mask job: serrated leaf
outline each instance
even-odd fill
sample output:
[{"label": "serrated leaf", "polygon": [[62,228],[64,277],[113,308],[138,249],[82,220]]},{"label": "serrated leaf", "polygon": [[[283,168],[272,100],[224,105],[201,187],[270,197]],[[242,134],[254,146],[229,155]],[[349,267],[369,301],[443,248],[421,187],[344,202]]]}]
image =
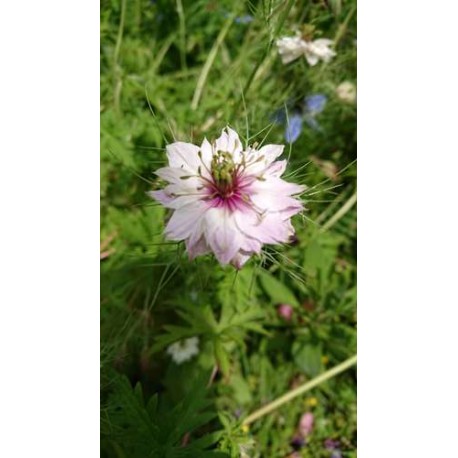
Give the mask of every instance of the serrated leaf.
[{"label": "serrated leaf", "polygon": [[271,301],[275,304],[285,303],[294,306],[299,306],[299,303],[293,292],[285,285],[269,273],[265,271],[261,271],[258,277],[264,290],[271,299]]}]

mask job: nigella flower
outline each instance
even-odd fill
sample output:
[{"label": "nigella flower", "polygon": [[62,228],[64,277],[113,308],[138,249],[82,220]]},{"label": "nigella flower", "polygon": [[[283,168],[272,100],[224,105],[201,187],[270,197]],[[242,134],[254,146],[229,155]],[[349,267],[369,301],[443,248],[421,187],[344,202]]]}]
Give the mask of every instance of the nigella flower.
[{"label": "nigella flower", "polygon": [[326,95],[318,93],[305,97],[304,101],[305,107],[306,112],[312,116],[315,116],[323,111],[327,101]]},{"label": "nigella flower", "polygon": [[254,18],[250,15],[243,15],[245,16],[236,17],[234,20],[235,23],[242,24],[247,24],[252,22]]},{"label": "nigella flower", "polygon": [[191,358],[199,353],[198,345],[199,341],[198,337],[192,337],[181,341],[175,342],[167,348],[167,353],[172,356],[173,361],[177,364],[180,364],[191,359]]},{"label": "nigella flower", "polygon": [[294,143],[299,137],[302,130],[302,122],[303,122],[301,114],[296,113],[292,115],[287,124],[285,132],[285,138],[288,143]]},{"label": "nigella flower", "polygon": [[190,259],[212,252],[222,265],[230,264],[240,269],[253,254],[259,254],[264,244],[276,244],[288,242],[295,233],[290,218],[302,210],[302,204],[295,196],[304,191],[304,186],[286,182],[280,178],[286,167],[286,160],[275,161],[283,153],[284,145],[266,145],[259,149],[253,146],[242,147],[238,134],[233,130],[227,127],[212,145],[205,138],[201,146],[180,142],[166,146],[169,165],[156,171],[156,175],[168,182],[164,189],[150,192],[151,196],[173,212],[165,230],[166,239],[177,241],[184,240]]},{"label": "nigella flower", "polygon": [[276,41],[279,53],[282,60],[283,64],[287,64],[302,56],[304,56],[310,66],[314,66],[321,60],[324,62],[328,62],[337,54],[330,47],[333,42],[329,39],[324,38],[314,40],[304,39],[299,32],[295,37],[283,37]]},{"label": "nigella flower", "polygon": [[317,115],[323,111],[327,102],[327,96],[318,92],[304,98],[304,103],[300,108],[296,108],[289,119],[287,115],[287,108],[282,108],[274,112],[271,117],[271,121],[277,124],[286,124],[285,135],[285,140],[289,143],[294,143],[299,137],[302,131],[303,121],[307,123],[309,127],[316,131],[320,131],[321,127],[316,119]]},{"label": "nigella flower", "polygon": [[304,102],[304,118],[307,124],[314,130],[320,130],[321,128],[317,120],[316,121],[316,116],[323,111],[325,106],[327,102],[327,97],[323,94],[316,94],[305,97]]},{"label": "nigella flower", "polygon": [[329,39],[324,38],[320,39],[317,39],[313,41],[308,41],[305,50],[304,54],[307,61],[311,67],[315,65],[321,60],[326,63],[330,61],[336,54],[330,47],[333,42]]}]

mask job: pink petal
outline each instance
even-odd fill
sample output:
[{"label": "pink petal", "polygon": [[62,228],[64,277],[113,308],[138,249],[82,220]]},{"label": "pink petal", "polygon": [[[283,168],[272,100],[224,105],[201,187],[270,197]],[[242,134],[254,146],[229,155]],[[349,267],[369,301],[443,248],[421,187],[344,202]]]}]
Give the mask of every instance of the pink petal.
[{"label": "pink petal", "polygon": [[174,211],[169,221],[165,230],[165,234],[168,239],[178,241],[186,239],[192,235],[196,225],[199,220],[205,213],[209,206],[200,201],[198,201],[184,206],[179,209]]},{"label": "pink petal", "polygon": [[266,214],[261,217],[254,212],[248,213],[235,213],[235,219],[236,223],[241,232],[247,236],[258,240],[263,243],[269,243],[273,244],[281,242],[287,242],[291,234],[290,226],[287,222],[282,220],[279,213]]},{"label": "pink petal", "polygon": [[264,180],[256,180],[252,182],[246,191],[250,193],[259,193],[272,192],[289,196],[299,194],[305,190],[304,186],[291,183],[285,181],[279,178],[273,176],[269,176]]},{"label": "pink petal", "polygon": [[165,190],[159,190],[157,191],[151,191],[147,192],[147,195],[154,199],[166,207],[174,200],[173,197],[170,196],[163,191]]},{"label": "pink petal", "polygon": [[218,260],[223,265],[228,263],[235,255],[239,251],[243,238],[235,223],[233,215],[223,206],[218,208],[212,208],[207,211],[205,215],[205,233],[207,241]]},{"label": "pink petal", "polygon": [[186,240],[186,244],[187,252],[189,256],[189,259],[192,260],[198,256],[206,254],[210,252],[210,247],[208,246],[204,237],[201,237],[198,241],[193,243],[189,240],[191,239]]},{"label": "pink petal", "polygon": [[271,164],[265,171],[264,173],[267,175],[275,177],[279,177],[283,174],[285,170],[287,165],[287,161],[285,160],[281,160],[283,161],[276,161]]},{"label": "pink petal", "polygon": [[246,262],[250,259],[251,255],[251,254],[240,251],[235,255],[231,261],[231,264],[238,269],[241,269]]},{"label": "pink petal", "polygon": [[253,202],[257,209],[264,211],[275,212],[287,209],[288,208],[297,208],[298,213],[302,208],[302,204],[296,199],[287,195],[280,194],[273,192],[264,192],[250,195],[250,200]]}]

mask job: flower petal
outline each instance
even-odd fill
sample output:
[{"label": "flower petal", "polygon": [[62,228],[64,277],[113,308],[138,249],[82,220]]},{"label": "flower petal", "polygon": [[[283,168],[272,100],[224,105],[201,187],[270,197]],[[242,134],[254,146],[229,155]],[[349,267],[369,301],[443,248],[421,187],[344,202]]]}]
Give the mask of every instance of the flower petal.
[{"label": "flower petal", "polygon": [[247,236],[258,240],[263,243],[269,243],[273,244],[288,241],[290,230],[281,218],[279,213],[274,213],[261,216],[257,214],[254,211],[250,213],[235,213],[235,219],[236,223],[241,232]]},{"label": "flower petal", "polygon": [[198,167],[200,164],[200,160],[198,156],[198,153],[200,149],[199,147],[190,143],[180,142],[176,142],[166,146],[167,155],[169,162],[169,166],[174,168],[178,168],[191,173],[196,174]]},{"label": "flower petal", "polygon": [[231,153],[235,162],[238,163],[241,156],[242,146],[238,134],[233,130],[229,127],[226,127],[222,132],[221,136],[215,141],[216,146],[216,150],[223,151]]},{"label": "flower petal", "polygon": [[210,169],[211,167],[211,163],[213,155],[213,150],[211,145],[206,138],[203,141],[200,149],[202,161],[205,167],[204,168]]},{"label": "flower petal", "polygon": [[186,247],[188,255],[190,260],[192,260],[198,256],[200,256],[206,254],[210,252],[210,248],[206,242],[205,238],[203,236],[197,241],[198,242],[192,243],[190,239],[186,239]]},{"label": "flower petal", "polygon": [[233,214],[225,208],[210,208],[205,215],[205,234],[207,242],[211,248],[218,260],[222,264],[228,264],[239,250],[243,240],[243,238],[236,225]]},{"label": "flower petal", "polygon": [[165,232],[166,237],[170,240],[180,241],[186,239],[192,235],[195,229],[195,227],[200,218],[204,215],[208,208],[208,205],[200,201],[198,201],[184,206],[179,209],[174,211],[166,227]]},{"label": "flower petal", "polygon": [[168,205],[175,199],[164,192],[164,190],[158,190],[156,191],[151,191],[147,192],[147,196],[148,195],[155,200],[162,204],[163,206],[168,207]]},{"label": "flower petal", "polygon": [[235,267],[240,270],[246,262],[250,259],[252,253],[248,253],[241,251],[234,256],[235,257],[231,260],[231,264]]},{"label": "flower petal", "polygon": [[287,64],[293,61],[301,56],[304,52],[304,48],[305,42],[298,36],[294,37],[284,37],[276,41],[276,44],[283,64]]}]

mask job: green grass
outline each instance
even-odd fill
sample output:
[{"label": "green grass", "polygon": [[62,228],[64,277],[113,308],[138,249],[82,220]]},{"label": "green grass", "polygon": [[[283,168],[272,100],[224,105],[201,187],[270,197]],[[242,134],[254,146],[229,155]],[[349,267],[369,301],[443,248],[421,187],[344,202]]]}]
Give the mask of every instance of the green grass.
[{"label": "green grass", "polygon": [[[329,2],[294,1],[197,1],[101,0],[101,236],[106,257],[101,263],[101,361],[102,455],[107,457],[184,456],[242,456],[241,447],[250,450],[247,456],[284,457],[293,452],[290,443],[302,412],[313,411],[316,425],[300,455],[304,457],[329,457],[322,442],[329,437],[340,440],[343,457],[356,456],[356,384],[354,367],[251,423],[249,431],[241,426],[245,416],[352,356],[356,350],[356,107],[337,100],[335,86],[346,80],[356,83],[356,25],[355,2]],[[305,124],[299,139],[285,150],[288,180],[307,184],[306,212],[293,219],[298,241],[294,245],[268,247],[261,258],[251,260],[238,274],[231,268],[222,269],[210,256],[189,263],[182,245],[163,241],[165,211],[145,195],[156,185],[154,170],[165,164],[165,144],[174,140],[201,142],[204,136],[215,139],[226,124],[234,127],[247,142],[284,143],[284,125],[272,124],[272,113],[288,104],[289,117],[305,96],[321,92],[329,98],[324,111],[317,117],[322,131],[315,131]],[[330,63],[309,67],[303,59],[282,66],[273,41],[279,36],[292,35],[295,27],[311,22],[324,37],[337,39],[337,56]],[[199,357],[177,367],[164,350],[173,341],[198,334],[200,341]],[[287,323],[277,316],[276,305],[286,301],[294,307],[294,319]],[[255,20],[243,25],[233,19],[250,13]],[[143,395],[132,387],[139,382]],[[187,447],[180,446],[185,435]]]}]

